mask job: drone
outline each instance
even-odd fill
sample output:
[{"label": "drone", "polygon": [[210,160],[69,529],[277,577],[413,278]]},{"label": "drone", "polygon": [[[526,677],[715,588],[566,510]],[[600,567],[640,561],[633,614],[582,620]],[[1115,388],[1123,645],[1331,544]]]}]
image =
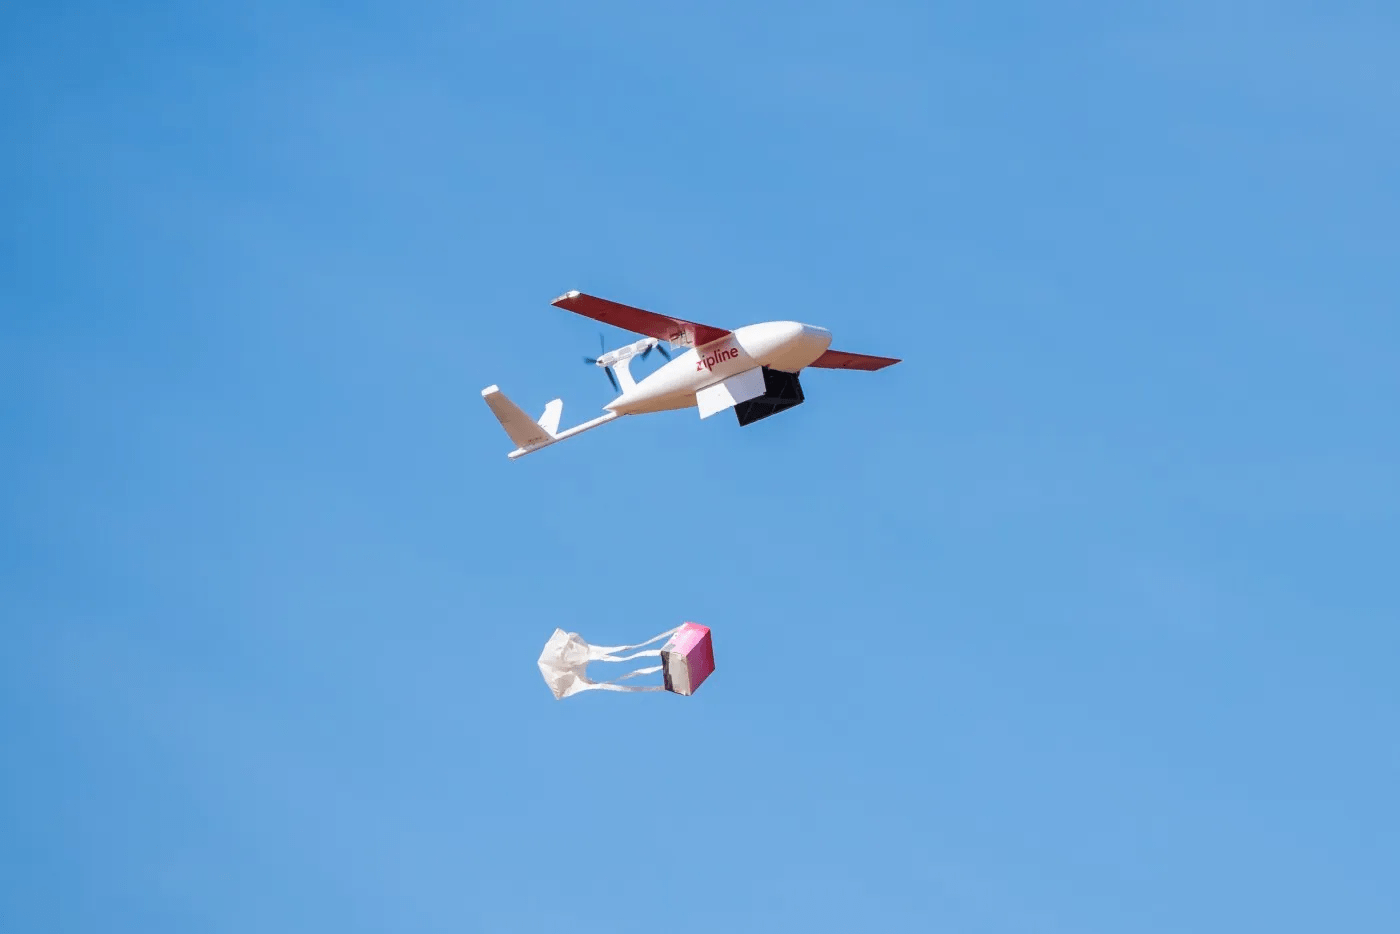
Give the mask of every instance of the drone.
[{"label": "drone", "polygon": [[[768,321],[729,330],[648,311],[572,290],[550,303],[554,306],[644,336],[640,341],[583,360],[604,370],[618,396],[604,407],[605,414],[560,432],[561,398],[549,401],[541,418],[533,419],[494,384],[481,391],[485,401],[517,447],[507,455],[513,460],[622,417],[696,407],[702,419],[732,408],[741,427],[789,409],[805,401],[798,375],[803,368],[840,369],[874,371],[898,363],[899,359],[830,350],[831,331],[795,321]],[[645,359],[654,349],[669,361],[639,381],[629,372],[633,359]],[[662,345],[663,341],[674,349],[687,348],[673,357]]]}]

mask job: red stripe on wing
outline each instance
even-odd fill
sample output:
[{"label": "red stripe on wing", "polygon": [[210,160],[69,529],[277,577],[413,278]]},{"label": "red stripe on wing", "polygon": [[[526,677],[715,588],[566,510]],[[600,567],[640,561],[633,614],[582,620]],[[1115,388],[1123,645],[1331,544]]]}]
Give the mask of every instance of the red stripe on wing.
[{"label": "red stripe on wing", "polygon": [[571,291],[551,302],[555,306],[623,329],[668,342],[700,346],[722,338],[730,334],[728,330],[652,312],[575,291]]},{"label": "red stripe on wing", "polygon": [[847,369],[874,371],[901,362],[901,359],[829,350],[808,366],[820,368]]}]

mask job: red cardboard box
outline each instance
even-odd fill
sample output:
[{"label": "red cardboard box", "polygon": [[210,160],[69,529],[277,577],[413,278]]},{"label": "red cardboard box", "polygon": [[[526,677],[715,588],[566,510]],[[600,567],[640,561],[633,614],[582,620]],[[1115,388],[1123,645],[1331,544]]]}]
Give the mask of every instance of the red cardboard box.
[{"label": "red cardboard box", "polygon": [[671,637],[661,650],[665,690],[682,695],[691,695],[715,669],[710,628],[688,621]]}]

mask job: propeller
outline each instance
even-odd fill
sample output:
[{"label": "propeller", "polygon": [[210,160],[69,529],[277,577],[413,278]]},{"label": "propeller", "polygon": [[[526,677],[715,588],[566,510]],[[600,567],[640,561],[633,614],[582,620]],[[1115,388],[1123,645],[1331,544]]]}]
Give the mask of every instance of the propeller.
[{"label": "propeller", "polygon": [[[585,364],[597,366],[601,357],[607,353],[603,334],[599,332],[600,352],[599,357],[583,357]],[[653,349],[659,351],[666,360],[671,360],[671,355],[661,346],[659,341],[647,347],[640,355],[640,359],[645,360]],[[620,386],[611,366],[603,366],[604,371],[615,391],[621,392]]]},{"label": "propeller", "polygon": [[[615,391],[620,392],[620,387],[611,367],[604,367],[604,370]],[[597,366],[598,362],[598,358],[584,357],[585,364]],[[599,333],[600,349],[600,356],[606,352],[604,344],[604,338],[601,332]]]}]

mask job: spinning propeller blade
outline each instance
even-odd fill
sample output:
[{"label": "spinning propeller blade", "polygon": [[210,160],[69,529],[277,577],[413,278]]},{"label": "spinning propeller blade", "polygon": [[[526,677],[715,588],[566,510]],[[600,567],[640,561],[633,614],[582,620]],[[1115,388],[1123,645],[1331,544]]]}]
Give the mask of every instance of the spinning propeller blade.
[{"label": "spinning propeller blade", "polygon": [[[620,392],[620,387],[611,367],[604,367],[605,373],[616,391]],[[589,365],[598,365],[598,358],[584,357],[584,362]],[[600,347],[600,357],[605,351],[604,338],[600,331],[599,335]]]}]

